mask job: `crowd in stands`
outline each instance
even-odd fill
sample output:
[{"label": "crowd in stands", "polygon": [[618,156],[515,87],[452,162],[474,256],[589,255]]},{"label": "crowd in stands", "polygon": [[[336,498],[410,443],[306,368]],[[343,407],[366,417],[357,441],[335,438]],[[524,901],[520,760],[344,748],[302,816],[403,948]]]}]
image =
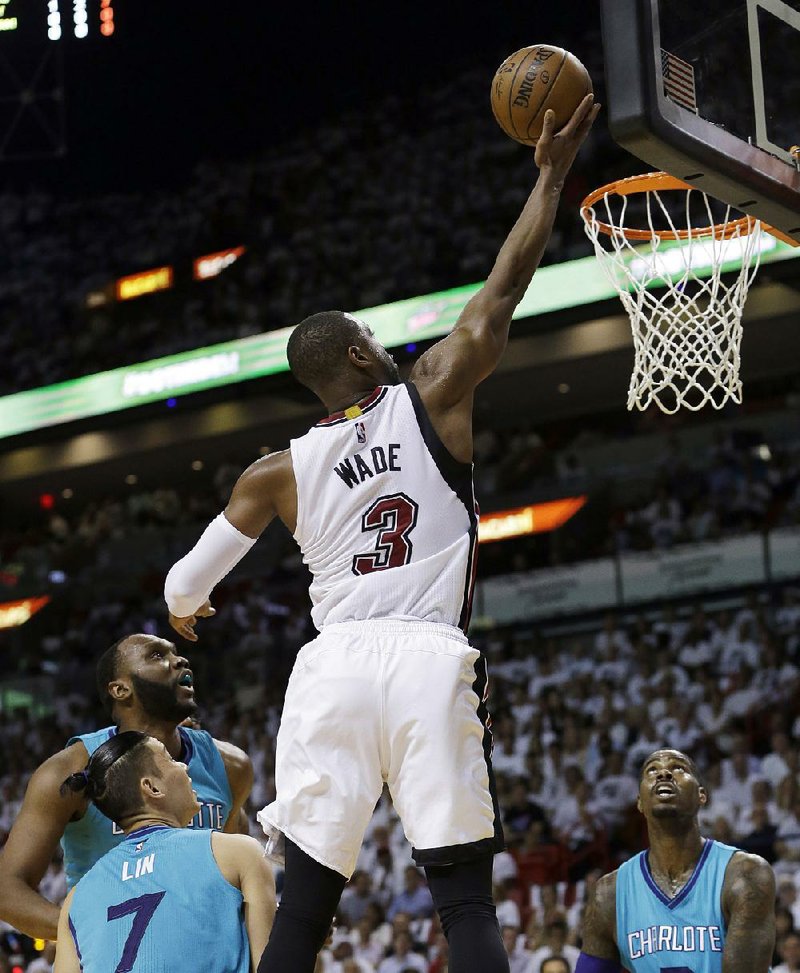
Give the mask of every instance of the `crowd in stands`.
[{"label": "crowd in stands", "polygon": [[[531,152],[512,142],[497,129],[487,102],[493,66],[487,65],[416,95],[396,95],[322,124],[290,141],[278,142],[247,161],[201,163],[181,191],[69,199],[33,189],[0,192],[0,395],[221,341],[286,326],[323,307],[363,308],[482,280],[533,184],[534,168]],[[151,299],[133,303],[130,315],[105,306],[84,314],[87,296],[124,275],[238,245],[247,245],[246,257],[217,280],[195,285],[174,310]],[[612,141],[604,125],[598,123],[569,178],[546,260],[559,261],[591,252],[578,215],[578,203],[596,182],[627,175],[632,163]],[[598,38],[586,34],[570,39],[599,85],[603,77]]]},{"label": "crowd in stands", "polygon": [[[776,599],[759,590],[712,612],[699,605],[607,619],[595,628],[549,637],[532,628],[488,629],[473,636],[490,660],[495,772],[508,848],[495,861],[495,891],[500,921],[515,973],[554,973],[574,970],[582,909],[596,877],[645,845],[642,821],[635,809],[640,762],[662,744],[685,750],[697,760],[711,799],[700,815],[703,833],[766,857],[777,874],[779,940],[774,964],[785,973],[800,941],[800,631],[800,596],[788,588]],[[253,758],[257,777],[249,808],[251,815],[274,796],[274,744],[285,682],[293,655],[310,633],[303,605],[269,605],[263,591],[239,584],[221,592],[218,615],[202,629],[202,648],[190,653],[198,679],[202,725],[244,747]],[[422,875],[415,867],[388,792],[384,794],[370,824],[357,870],[342,899],[333,939],[319,960],[322,973],[444,973],[447,950]],[[88,729],[103,719],[86,688],[92,685],[91,655],[75,656],[68,645],[73,638],[92,646],[94,655],[122,632],[140,629],[164,633],[164,615],[155,597],[148,612],[127,615],[124,606],[97,606],[91,626],[65,635],[51,659],[54,694],[40,714],[25,709],[0,713],[0,835],[13,824],[30,771],[75,732]],[[48,896],[59,898],[64,892],[61,864],[55,860],[44,882]],[[0,944],[8,952],[18,940],[7,929]],[[552,955],[563,962],[542,967]]]},{"label": "crowd in stands", "polygon": [[[474,71],[430,92],[390,99],[242,162],[201,164],[181,193],[66,200],[36,191],[0,193],[0,395],[294,323],[319,307],[363,308],[482,279],[533,183],[531,154],[502,136],[488,112],[486,73]],[[778,874],[776,973],[800,971],[800,596],[788,589],[733,600],[725,609],[690,606],[625,616],[553,636],[527,627],[477,629],[473,639],[490,658],[497,789],[509,849],[495,861],[495,897],[512,973],[572,973],[579,950],[581,914],[598,876],[644,846],[644,832],[635,807],[640,761],[661,744],[684,749],[697,760],[712,799],[701,815],[703,833],[765,856]],[[245,457],[218,468],[203,487],[137,489],[86,503],[77,497],[36,518],[1,524],[0,593],[13,599],[18,579],[56,594],[37,645],[37,651],[12,656],[17,675],[30,679],[36,705],[0,711],[0,846],[14,821],[31,771],[70,737],[106,720],[91,694],[93,661],[112,641],[133,630],[167,635],[161,588],[164,570],[224,504]],[[629,551],[657,549],[800,522],[800,449],[721,437],[702,456],[685,453],[677,436],[635,491],[611,492],[606,473],[582,458],[581,444],[521,422],[515,428],[482,427],[475,439],[477,491],[485,506],[536,486],[559,496],[593,487],[587,517],[596,509],[599,526],[485,549],[484,571],[516,570]],[[277,536],[255,582],[235,574],[216,593],[217,617],[201,629],[202,646],[192,654],[203,726],[247,749],[257,770],[249,815],[274,797],[274,747],[284,690],[295,653],[312,634],[300,557]],[[319,960],[319,973],[447,973],[447,950],[422,873],[415,868],[388,791],[377,806],[356,871],[343,897],[332,938]],[[178,301],[146,299],[131,308],[85,308],[86,295],[124,274],[244,243],[247,255],[217,280],[196,285]],[[579,201],[592,186],[630,173],[630,164],[598,123],[568,180],[546,261],[562,261],[591,252],[576,211]],[[48,973],[52,949],[37,957],[30,941],[0,924],[0,972]],[[41,886],[46,897],[59,902],[65,893],[63,867],[56,855]],[[573,41],[595,79],[602,78],[597,37]],[[56,597],[61,583],[69,586],[69,599]],[[126,567],[116,587],[114,568]]]},{"label": "crowd in stands", "polygon": [[[580,458],[580,438],[571,442],[558,432],[518,425],[511,429],[485,428],[475,438],[476,492],[484,511],[507,508],[534,500],[586,493],[590,500],[576,519],[555,532],[482,548],[480,576],[573,563],[587,558],[657,550],[800,523],[800,442],[768,444],[760,434],[741,436],[733,429],[708,436],[708,444],[689,452],[676,434],[667,439],[657,459],[626,470],[611,469],[597,452],[584,463]],[[206,474],[175,487],[131,487],[94,500],[54,498],[52,510],[31,509],[26,516],[16,512],[0,521],[0,599],[43,592],[54,578],[90,582],[108,575],[109,566],[124,559],[129,565],[134,544],[141,574],[163,571],[194,542],[196,534],[225,506],[234,482],[250,458],[242,457],[239,463],[232,458]],[[258,550],[275,558],[293,558],[294,545],[285,533],[272,535]],[[606,433],[607,444],[621,441]]]}]

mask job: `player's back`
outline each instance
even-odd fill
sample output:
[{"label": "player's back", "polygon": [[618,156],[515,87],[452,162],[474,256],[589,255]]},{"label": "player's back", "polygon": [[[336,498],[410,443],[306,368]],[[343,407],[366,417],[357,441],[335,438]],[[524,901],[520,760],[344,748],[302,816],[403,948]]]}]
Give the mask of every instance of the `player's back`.
[{"label": "player's back", "polygon": [[250,950],[243,919],[243,895],[222,876],[211,849],[212,832],[154,826],[132,832],[89,870],[76,887],[70,910],[70,927],[84,973],[109,973],[113,970],[128,973],[250,973]]},{"label": "player's back", "polygon": [[[180,759],[185,762],[200,804],[200,810],[190,824],[190,828],[222,830],[232,807],[232,796],[224,764],[212,736],[205,731],[179,727],[183,748]],[[72,888],[99,859],[123,840],[123,832],[93,804],[89,803],[83,816],[67,825],[61,842],[64,853],[65,870],[68,888]],[[80,740],[90,757],[98,747],[118,732],[116,725],[92,732],[71,737],[68,746]]]},{"label": "player's back", "polygon": [[617,873],[616,903],[617,943],[625,968],[636,973],[660,973],[670,969],[688,973],[721,973],[725,928],[721,897],[726,867],[738,849],[706,838],[702,851],[692,876],[672,900],[658,886],[650,873],[648,853],[643,852],[621,865]]},{"label": "player's back", "polygon": [[477,543],[477,512],[473,493],[471,464],[457,462],[442,444],[431,423],[414,384],[380,387],[356,406],[326,418],[290,445],[298,498],[296,538],[313,577],[310,592],[313,604],[312,617],[318,629],[327,624],[382,618],[408,618],[465,628],[468,623]]}]

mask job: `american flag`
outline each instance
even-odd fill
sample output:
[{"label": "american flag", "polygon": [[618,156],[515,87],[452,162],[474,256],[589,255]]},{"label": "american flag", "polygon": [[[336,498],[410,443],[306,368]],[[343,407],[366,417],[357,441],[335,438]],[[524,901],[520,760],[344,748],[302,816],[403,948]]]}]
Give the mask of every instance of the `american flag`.
[{"label": "american flag", "polygon": [[662,49],[661,56],[662,75],[664,83],[665,95],[679,105],[697,114],[698,113],[695,88],[694,69],[691,64]]}]

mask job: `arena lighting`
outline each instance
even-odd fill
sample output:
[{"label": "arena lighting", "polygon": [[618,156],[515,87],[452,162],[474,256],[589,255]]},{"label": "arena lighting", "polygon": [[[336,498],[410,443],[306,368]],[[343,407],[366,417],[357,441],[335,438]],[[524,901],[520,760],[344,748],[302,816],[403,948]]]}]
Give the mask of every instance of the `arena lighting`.
[{"label": "arena lighting", "polygon": [[144,397],[167,390],[174,390],[227,376],[235,375],[239,369],[239,355],[236,351],[200,357],[152,369],[131,371],[124,377],[122,393],[125,397]]},{"label": "arena lighting", "polygon": [[479,524],[478,537],[479,543],[485,543],[538,533],[553,531],[571,519],[586,503],[588,496],[583,496],[565,498],[481,515]]},{"label": "arena lighting", "polygon": [[75,37],[81,39],[86,38],[89,32],[88,23],[88,19],[87,0],[72,0],[73,16],[73,32]]},{"label": "arena lighting", "polygon": [[102,36],[108,37],[113,35],[115,29],[114,18],[114,12],[112,0],[101,0],[100,11],[100,31]]},{"label": "arena lighting", "polygon": [[246,248],[242,245],[196,258],[193,262],[193,276],[195,280],[206,280],[217,276],[245,253]]},{"label": "arena lighting", "polygon": [[[19,25],[18,18],[12,15],[15,5],[15,0],[0,0],[0,32],[9,32],[17,30]],[[51,0],[51,3],[57,1]]]},{"label": "arena lighting", "polygon": [[173,268],[168,265],[119,278],[116,282],[116,296],[119,301],[134,299],[144,295],[171,288],[173,283]]},{"label": "arena lighting", "polygon": [[108,303],[109,299],[108,294],[103,291],[92,291],[87,294],[85,301],[85,304],[87,308],[91,309],[102,306]]},{"label": "arena lighting", "polygon": [[[148,394],[126,396],[123,391],[128,376],[140,370],[152,371],[192,360],[231,354],[238,354],[238,367],[235,371],[228,367],[204,375],[200,370],[186,385],[180,384],[181,395],[288,371],[286,345],[291,329],[285,328],[186,352],[6,396],[0,398],[0,439],[57,424],[115,412],[148,402],[168,402],[175,397],[172,388],[155,384]],[[389,348],[396,348],[449,334],[464,305],[483,285],[473,284],[354,312],[371,327],[379,341]],[[514,313],[515,320],[616,298],[617,294],[594,255],[541,268]],[[775,248],[762,254],[762,263],[799,258],[800,250],[779,242]]]},{"label": "arena lighting", "polygon": [[21,626],[27,622],[51,600],[50,596],[44,595],[10,602],[0,603],[0,629],[6,629]]}]

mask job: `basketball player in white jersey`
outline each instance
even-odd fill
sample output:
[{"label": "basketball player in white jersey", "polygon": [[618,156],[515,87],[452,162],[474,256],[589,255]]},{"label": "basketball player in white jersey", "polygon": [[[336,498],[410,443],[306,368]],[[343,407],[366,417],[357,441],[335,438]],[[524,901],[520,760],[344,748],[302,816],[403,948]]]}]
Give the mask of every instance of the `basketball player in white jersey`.
[{"label": "basketball player in white jersey", "polygon": [[496,367],[506,347],[513,310],[525,293],[551,233],[563,181],[599,110],[589,95],[558,134],[549,111],[535,155],[540,175],[483,288],[467,304],[451,334],[421,355],[404,385],[393,359],[364,323],[340,311],[316,314],[296,326],[286,349],[293,375],[318,395],[330,414],[284,452],[260,459],[241,475],[226,510],[212,522],[191,552],[171,569],[164,589],[173,629],[194,642],[196,618],[211,616],[210,592],[249,549],[275,515],[291,530],[311,571],[312,618],[321,634],[299,652],[288,687],[277,744],[276,800],[257,816],[273,844],[283,844],[286,872],[281,904],[258,973],[311,973],[384,782],[388,784],[418,865],[423,867],[449,943],[450,973],[508,973],[508,962],[492,902],[492,856],[504,846],[490,764],[491,737],[487,727],[485,661],[464,635],[469,619],[477,537],[477,511],[472,488],[472,409],[474,390]]}]

